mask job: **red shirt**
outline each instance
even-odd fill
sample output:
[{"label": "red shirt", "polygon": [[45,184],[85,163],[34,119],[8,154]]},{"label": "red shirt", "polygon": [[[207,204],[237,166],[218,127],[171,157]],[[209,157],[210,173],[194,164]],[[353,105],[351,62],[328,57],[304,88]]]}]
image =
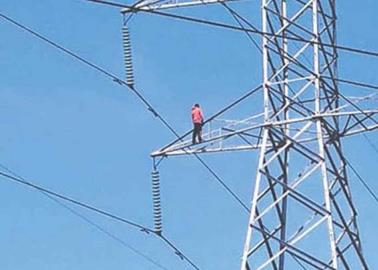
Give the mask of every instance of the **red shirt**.
[{"label": "red shirt", "polygon": [[201,109],[198,107],[193,107],[192,109],[191,116],[192,114],[192,119],[193,123],[202,123],[203,121],[203,117]]}]

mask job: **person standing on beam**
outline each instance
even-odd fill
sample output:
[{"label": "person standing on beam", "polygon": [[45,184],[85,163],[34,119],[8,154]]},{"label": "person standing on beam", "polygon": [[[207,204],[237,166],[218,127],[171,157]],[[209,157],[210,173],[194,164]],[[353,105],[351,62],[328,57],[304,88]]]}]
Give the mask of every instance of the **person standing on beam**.
[{"label": "person standing on beam", "polygon": [[203,116],[203,114],[199,104],[195,104],[193,107],[191,112],[192,120],[194,126],[193,130],[192,143],[195,144],[197,143],[196,140],[197,139],[198,139],[198,143],[200,143],[202,142],[202,126],[204,121]]}]

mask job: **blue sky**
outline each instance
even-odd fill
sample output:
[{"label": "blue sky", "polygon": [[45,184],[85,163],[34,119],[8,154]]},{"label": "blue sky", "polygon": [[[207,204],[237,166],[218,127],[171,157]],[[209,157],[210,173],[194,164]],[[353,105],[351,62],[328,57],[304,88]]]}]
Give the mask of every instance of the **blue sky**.
[{"label": "blue sky", "polygon": [[[133,94],[105,77],[30,36],[0,19],[0,61],[2,73],[0,83],[0,121],[2,128],[0,135],[0,162],[26,178],[57,191],[108,210],[147,226],[152,226],[150,174],[151,166],[149,153],[175,138],[145,108]],[[189,113],[193,103],[200,102],[206,115],[210,115],[236,97],[260,83],[261,73],[261,56],[242,33],[182,22],[150,15],[137,14],[130,24],[132,39],[136,85],[161,114],[181,133],[191,128]],[[55,269],[157,269],[153,265],[81,220],[68,211],[39,193],[16,184],[0,180],[0,207],[2,215],[0,226],[0,269]],[[203,269],[237,269],[242,250],[248,216],[191,156],[166,159],[161,168],[164,231],[181,249]],[[119,75],[124,76],[121,35],[122,19],[119,10],[92,4],[77,0],[13,1],[0,0],[0,11],[75,51],[82,56]],[[340,44],[373,50],[377,50],[378,2],[365,0],[358,4],[353,1],[338,1],[338,40]],[[153,258],[168,269],[191,269],[159,241],[127,226],[74,207],[78,211]],[[206,160],[245,201],[249,202],[255,173],[257,152],[207,156]],[[359,222],[364,251],[371,269],[378,268],[376,253],[376,228],[378,224],[377,206],[350,172],[353,194],[359,213]],[[378,156],[360,136],[345,141],[345,154],[377,193],[376,171]],[[378,84],[376,73],[378,59],[340,53],[340,77]],[[228,22],[233,19],[219,6],[186,9],[182,13]],[[248,1],[233,5],[259,26],[259,1]],[[250,105],[257,110],[261,104],[260,100],[252,99]],[[368,138],[377,143],[378,136],[372,132]]]}]

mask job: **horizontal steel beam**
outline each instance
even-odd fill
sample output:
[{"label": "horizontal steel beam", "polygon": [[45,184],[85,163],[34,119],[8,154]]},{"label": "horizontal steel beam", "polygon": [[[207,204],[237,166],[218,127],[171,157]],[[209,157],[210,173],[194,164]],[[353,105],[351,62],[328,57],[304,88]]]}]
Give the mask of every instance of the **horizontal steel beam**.
[{"label": "horizontal steel beam", "polygon": [[[160,10],[164,9],[181,8],[194,6],[203,5],[214,4],[227,2],[231,2],[242,1],[240,0],[204,0],[202,1],[199,0],[195,1],[143,1],[134,6],[140,10]],[[121,9],[121,13],[126,13],[135,12],[135,9],[129,8],[125,8]]]},{"label": "horizontal steel beam", "polygon": [[[269,127],[283,126],[290,124],[304,122],[308,121],[312,122],[319,118],[340,117],[347,117],[353,115],[361,115],[368,114],[372,116],[378,114],[378,110],[367,110],[363,111],[339,112],[328,113],[324,113],[307,117],[295,118],[287,120],[271,122],[257,125],[226,133],[203,141],[202,145],[192,145],[190,141],[182,142],[177,145],[173,145],[165,150],[158,150],[151,153],[151,157],[166,156],[173,156],[198,153],[196,154],[212,153],[236,151],[254,150],[259,149],[262,145],[258,144],[240,145],[236,146],[220,147],[215,147],[207,146],[206,143],[210,144],[226,140],[231,137],[253,130]],[[378,124],[371,124],[364,127],[354,129],[340,135],[340,137],[347,137],[362,133],[363,132],[374,130],[378,128]],[[303,139],[297,141],[300,142],[310,142],[317,138],[316,137],[312,138],[310,137]]]}]

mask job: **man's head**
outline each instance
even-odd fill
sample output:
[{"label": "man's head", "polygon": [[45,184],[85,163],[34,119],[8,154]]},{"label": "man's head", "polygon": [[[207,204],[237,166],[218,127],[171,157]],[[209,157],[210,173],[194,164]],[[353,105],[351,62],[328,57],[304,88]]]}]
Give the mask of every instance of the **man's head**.
[{"label": "man's head", "polygon": [[194,106],[194,107],[199,108],[200,106],[197,102]]}]

